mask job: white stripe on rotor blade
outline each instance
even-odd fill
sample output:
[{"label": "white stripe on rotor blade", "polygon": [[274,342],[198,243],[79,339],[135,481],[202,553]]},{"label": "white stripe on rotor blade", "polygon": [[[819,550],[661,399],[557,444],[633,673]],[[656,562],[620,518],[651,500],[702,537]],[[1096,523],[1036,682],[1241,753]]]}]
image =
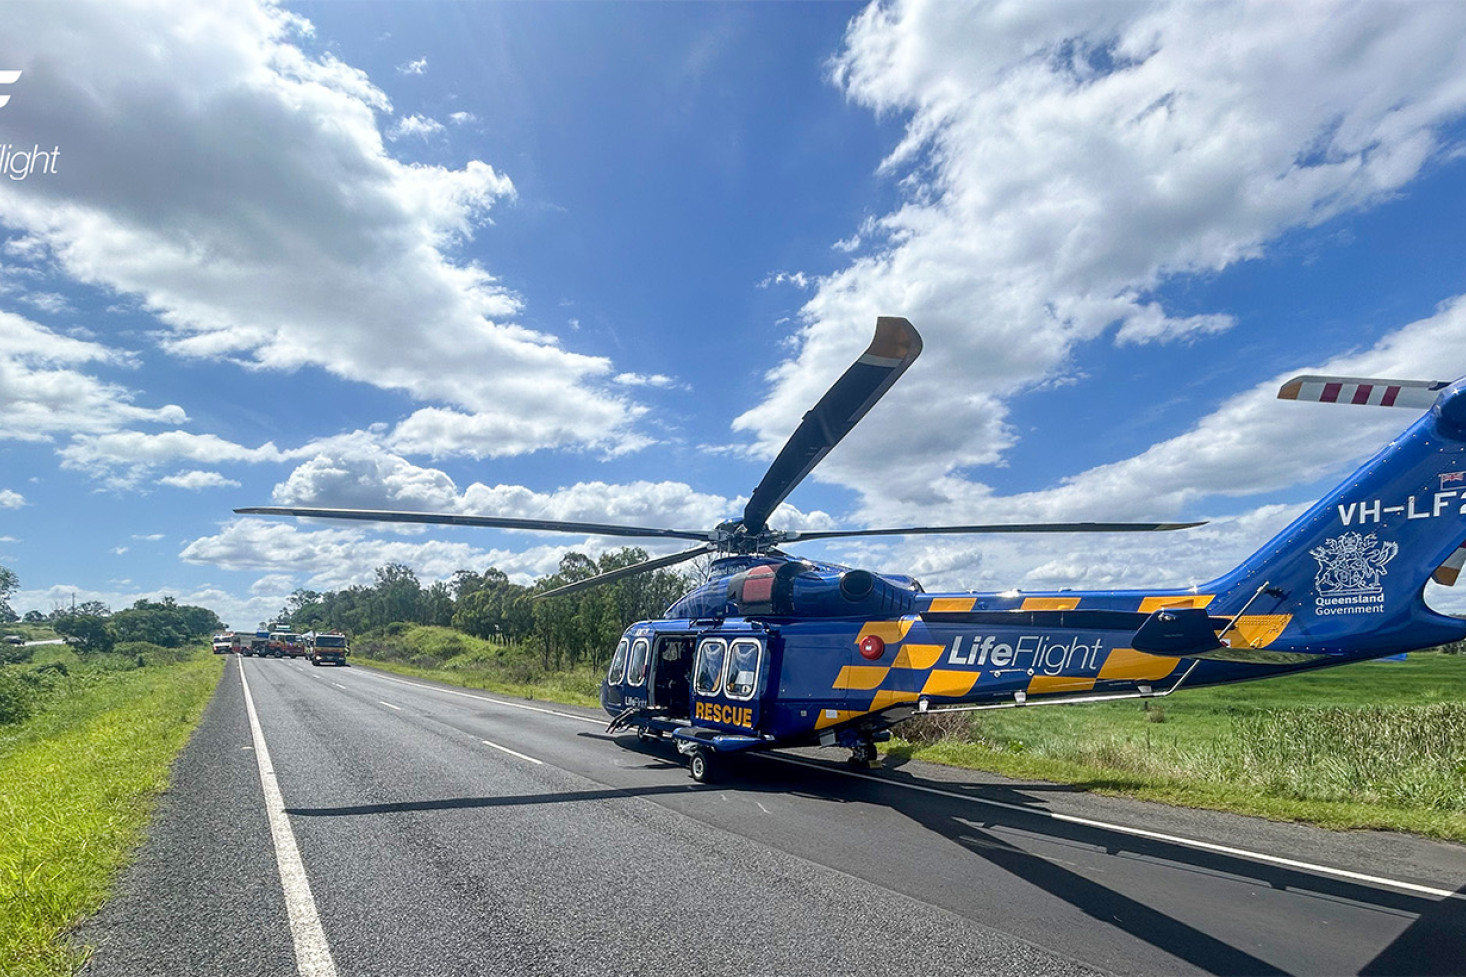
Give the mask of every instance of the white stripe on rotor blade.
[{"label": "white stripe on rotor blade", "polygon": [[277,866],[283,888],[299,977],[334,977],[337,973],[298,848],[286,814],[283,799],[246,678],[242,658],[239,658],[239,672],[264,795],[266,810],[276,855]]}]

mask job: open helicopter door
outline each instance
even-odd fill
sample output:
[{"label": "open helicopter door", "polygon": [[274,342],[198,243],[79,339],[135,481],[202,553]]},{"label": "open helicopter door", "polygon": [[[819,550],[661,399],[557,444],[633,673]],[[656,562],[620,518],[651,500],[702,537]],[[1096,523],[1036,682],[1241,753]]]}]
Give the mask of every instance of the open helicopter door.
[{"label": "open helicopter door", "polygon": [[648,680],[649,706],[666,719],[688,719],[691,707],[690,692],[696,633],[657,633],[652,643],[650,661],[651,675]]},{"label": "open helicopter door", "polygon": [[760,702],[767,680],[769,652],[764,636],[745,632],[727,634],[705,633],[698,642],[692,669],[691,702],[691,720],[695,726],[715,727],[746,736],[756,736],[761,716]]}]

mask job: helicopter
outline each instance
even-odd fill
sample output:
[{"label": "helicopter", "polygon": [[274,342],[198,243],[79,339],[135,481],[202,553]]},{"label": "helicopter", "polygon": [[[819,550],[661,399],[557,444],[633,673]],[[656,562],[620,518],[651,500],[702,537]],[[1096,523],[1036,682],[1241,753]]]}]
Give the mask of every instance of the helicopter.
[{"label": "helicopter", "polygon": [[1448,383],[1304,375],[1285,383],[1280,399],[1425,409],[1421,418],[1239,566],[1199,586],[1145,590],[927,593],[914,578],[805,559],[784,552],[791,543],[834,538],[934,534],[1168,532],[1202,523],[1037,523],[804,531],[774,529],[767,520],[795,488],[909,368],[922,351],[921,337],[906,318],[880,317],[870,344],[804,417],[735,518],[703,531],[463,514],[273,506],[238,508],[236,513],[471,526],[696,541],[695,546],[543,592],[544,600],[713,554],[705,580],[672,604],[660,619],[635,623],[626,630],[611,657],[599,694],[613,732],[634,731],[640,740],[670,739],[698,782],[707,782],[727,754],[809,745],[846,748],[853,766],[873,767],[893,727],[916,716],[1029,706],[1164,697],[1186,688],[1229,684],[1395,655],[1466,638],[1466,622],[1429,609],[1422,596],[1428,580],[1453,586],[1466,557],[1466,378]]}]

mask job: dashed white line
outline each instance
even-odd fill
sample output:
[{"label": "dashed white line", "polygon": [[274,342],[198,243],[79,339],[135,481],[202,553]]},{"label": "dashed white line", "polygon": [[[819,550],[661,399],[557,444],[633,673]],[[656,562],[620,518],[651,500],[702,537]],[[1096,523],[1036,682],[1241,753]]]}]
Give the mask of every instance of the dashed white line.
[{"label": "dashed white line", "polygon": [[882,784],[956,799],[1057,821],[1097,828],[1133,836],[1300,870],[1313,873],[1443,898],[1466,899],[1466,895],[1455,891],[1351,871],[1147,830],[1130,826],[969,796],[961,793],[854,772],[777,754],[766,754],[770,759]]},{"label": "dashed white line", "polygon": [[239,661],[239,672],[265,799],[266,810],[276,854],[277,866],[283,888],[299,977],[336,977],[336,970],[293,833],[286,815],[283,799],[246,678],[242,657]]},{"label": "dashed white line", "polygon": [[347,687],[338,683],[332,682],[331,684],[335,685],[337,688],[345,690],[347,689]]},{"label": "dashed white line", "polygon": [[490,741],[486,740],[481,740],[483,744],[497,750],[537,765],[543,765],[543,761]]},{"label": "dashed white line", "polygon": [[602,726],[607,720],[582,716],[495,698],[488,696],[432,686],[405,680],[382,673],[373,673],[376,678],[434,692],[442,693],[477,699],[503,706],[541,713]]},{"label": "dashed white line", "polygon": [[376,700],[381,704],[390,708],[398,711],[402,711],[402,707],[393,704],[382,700]]}]

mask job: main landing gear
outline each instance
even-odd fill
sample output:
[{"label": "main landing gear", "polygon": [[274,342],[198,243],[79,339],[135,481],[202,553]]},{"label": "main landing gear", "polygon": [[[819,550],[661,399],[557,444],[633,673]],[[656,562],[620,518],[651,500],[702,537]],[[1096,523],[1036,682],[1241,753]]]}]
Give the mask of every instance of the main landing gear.
[{"label": "main landing gear", "polygon": [[715,779],[715,767],[713,751],[706,747],[700,745],[693,748],[689,755],[689,767],[692,778],[699,783],[708,783]]}]

